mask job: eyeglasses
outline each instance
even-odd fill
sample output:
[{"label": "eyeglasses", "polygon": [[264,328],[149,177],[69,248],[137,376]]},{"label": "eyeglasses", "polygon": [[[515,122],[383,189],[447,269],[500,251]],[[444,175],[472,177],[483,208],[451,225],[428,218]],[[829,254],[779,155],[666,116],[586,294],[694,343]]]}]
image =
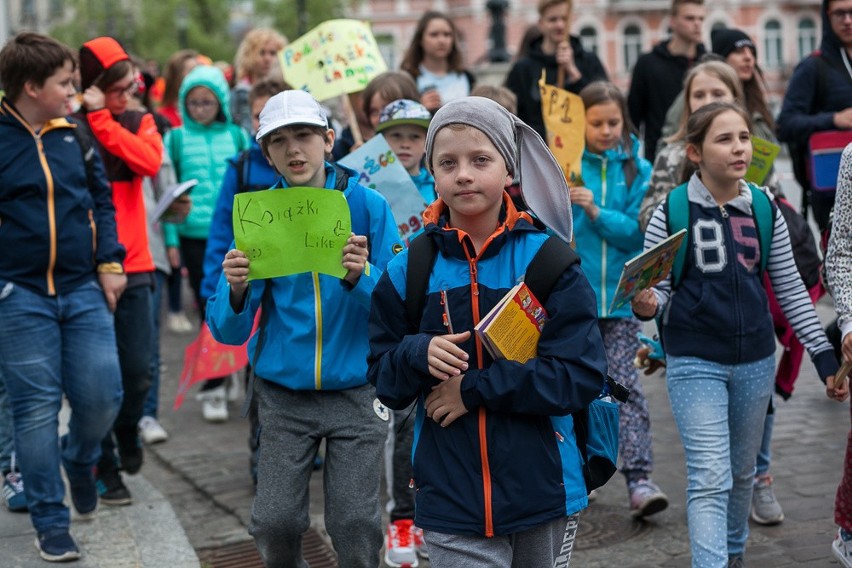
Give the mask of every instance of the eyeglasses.
[{"label": "eyeglasses", "polygon": [[139,85],[135,80],[128,85],[124,87],[118,86],[112,87],[106,90],[105,93],[106,95],[119,96],[125,96],[129,97],[133,95],[139,90]]},{"label": "eyeglasses", "polygon": [[829,12],[828,13],[829,17],[836,23],[841,23],[845,22],[847,18],[852,18],[852,10],[834,10]]},{"label": "eyeglasses", "polygon": [[192,108],[205,109],[214,107],[218,105],[217,101],[213,100],[192,100],[190,101],[186,101],[186,106]]}]

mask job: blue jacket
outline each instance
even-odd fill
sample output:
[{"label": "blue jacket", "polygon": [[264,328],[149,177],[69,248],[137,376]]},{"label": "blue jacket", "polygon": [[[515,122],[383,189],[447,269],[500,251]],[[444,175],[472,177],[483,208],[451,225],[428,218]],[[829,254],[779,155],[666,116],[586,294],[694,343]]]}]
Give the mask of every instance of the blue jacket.
[{"label": "blue jacket", "polygon": [[[852,81],[841,57],[842,43],[833,31],[827,14],[828,0],[822,0],[822,39],[818,55],[812,55],[800,62],[789,81],[777,123],[778,138],[785,142],[798,144],[805,147],[812,133],[837,129],[833,121],[833,113],[846,109],[852,100]],[[819,64],[816,57],[823,57],[828,64],[824,66],[824,92],[820,92]]]},{"label": "blue jacket", "polygon": [[0,251],[0,280],[13,282],[41,295],[52,296],[65,293],[96,279],[97,264],[114,262],[122,263],[125,257],[125,249],[118,241],[111,187],[105,175],[102,161],[97,151],[92,158],[93,186],[89,187],[83,153],[73,130],[77,126],[62,117],[47,122],[37,134],[5,97],[0,104]]},{"label": "blue jacket", "polygon": [[204,276],[201,286],[201,297],[208,298],[214,293],[222,270],[221,264],[234,239],[233,224],[233,205],[235,195],[241,191],[253,191],[270,188],[277,182],[280,176],[269,164],[256,141],[252,141],[251,145],[242,161],[242,183],[239,182],[239,168],[241,153],[229,159],[227,168],[214,210],[204,257]]},{"label": "blue jacket", "polygon": [[[207,303],[207,321],[215,340],[226,344],[239,345],[248,339],[266,286],[272,286],[271,297],[264,341],[255,368],[256,376],[295,390],[341,390],[366,384],[367,324],[371,293],[378,279],[390,260],[402,247],[391,211],[385,199],[378,193],[357,184],[357,175],[350,170],[344,170],[349,179],[343,191],[351,207],[353,229],[360,224],[368,227],[369,253],[368,263],[356,286],[351,288],[340,279],[325,274],[307,273],[250,282],[243,308],[239,313],[234,313],[229,300],[230,288],[224,276],[220,277],[216,290]],[[326,163],[326,188],[337,191],[337,171],[330,163]],[[255,361],[258,336],[256,332],[249,341],[248,350],[250,361]],[[286,186],[283,177],[274,189]]]},{"label": "blue jacket", "polygon": [[461,395],[468,412],[445,429],[424,416],[424,399],[438,381],[428,374],[427,351],[432,336],[447,333],[442,321],[441,291],[445,291],[455,333],[469,331],[517,283],[548,235],[535,229],[528,215],[518,213],[506,194],[500,223],[477,257],[468,236],[448,227],[444,203],[437,200],[423,215],[428,221],[424,238],[434,239],[439,251],[429,281],[423,315],[416,333],[409,325],[405,305],[408,249],[393,260],[373,292],[370,319],[369,381],[376,386],[378,399],[393,409],[403,409],[417,400],[413,457],[414,482],[416,487],[416,526],[445,533],[493,536],[512,534],[581,510],[588,502],[570,413],[583,409],[602,391],[607,369],[606,356],[595,313],[594,294],[580,268],[573,264],[559,279],[544,306],[550,316],[538,343],[538,356],[523,364],[507,360],[492,360],[479,342],[472,339],[460,345],[470,356],[470,366],[461,383]]},{"label": "blue jacket", "polygon": [[[620,145],[600,155],[585,150],[582,159],[582,177],[586,187],[593,192],[595,202],[600,209],[600,214],[593,222],[585,213],[582,207],[576,205],[572,207],[573,213],[576,250],[581,259],[581,267],[595,291],[598,302],[598,316],[602,318],[615,318],[632,317],[630,304],[619,307],[615,312],[608,312],[625,262],[643,251],[643,235],[638,220],[640,206],[649,184],[652,168],[650,163],[638,155],[639,143],[637,137],[633,136],[632,155]],[[629,188],[624,173],[624,164],[633,158],[636,174]]]}]

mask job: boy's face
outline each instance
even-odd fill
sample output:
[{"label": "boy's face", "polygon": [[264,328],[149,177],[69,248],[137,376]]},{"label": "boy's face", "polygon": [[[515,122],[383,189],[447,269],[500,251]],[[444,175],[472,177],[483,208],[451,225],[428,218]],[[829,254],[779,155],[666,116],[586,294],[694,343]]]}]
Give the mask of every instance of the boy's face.
[{"label": "boy's face", "polygon": [[324,167],[325,155],[331,152],[335,135],[332,130],[328,130],[325,138],[317,132],[316,128],[302,125],[295,125],[279,128],[268,135],[267,158],[273,167],[282,175],[290,186],[297,187],[323,187],[326,179]]},{"label": "boy's face", "polygon": [[104,102],[107,109],[114,115],[119,115],[126,111],[130,100],[133,94],[138,88],[135,71],[131,70],[122,78],[104,89]]},{"label": "boy's face", "polygon": [[207,126],[213,123],[216,119],[219,113],[220,107],[219,102],[215,95],[209,88],[198,86],[191,89],[187,94],[185,101],[186,108],[189,115],[193,120],[202,125]]},{"label": "boy's face", "polygon": [[262,96],[254,99],[251,105],[252,129],[252,133],[256,133],[259,129],[259,118],[260,114],[267,101],[272,97],[266,96]]},{"label": "boy's face", "polygon": [[567,39],[569,22],[571,15],[567,2],[548,7],[540,16],[538,24],[544,38],[550,43],[556,45]]},{"label": "boy's face", "polygon": [[496,224],[503,199],[504,190],[511,182],[505,162],[497,149],[484,133],[472,127],[466,127],[462,130],[445,127],[438,131],[435,138],[432,156],[432,163],[437,193],[451,210],[451,220],[456,224],[465,218],[473,222],[480,222],[485,218],[492,218]]},{"label": "boy's face", "polygon": [[852,0],[836,0],[828,3],[827,11],[832,31],[836,34],[845,47],[852,45]]},{"label": "boy's face", "polygon": [[412,125],[399,125],[388,128],[382,132],[391,148],[410,175],[418,175],[420,172],[422,159],[425,152],[426,134],[426,130],[420,126]]},{"label": "boy's face", "polygon": [[45,120],[62,117],[68,113],[68,106],[75,93],[73,81],[74,77],[73,64],[69,59],[49,77],[45,81],[43,85],[37,86],[28,81],[22,97],[30,96]]},{"label": "boy's face", "polygon": [[677,13],[670,18],[670,25],[673,35],[688,43],[697,44],[702,42],[703,24],[706,13],[705,7],[701,5],[692,3],[683,3],[677,9]]}]

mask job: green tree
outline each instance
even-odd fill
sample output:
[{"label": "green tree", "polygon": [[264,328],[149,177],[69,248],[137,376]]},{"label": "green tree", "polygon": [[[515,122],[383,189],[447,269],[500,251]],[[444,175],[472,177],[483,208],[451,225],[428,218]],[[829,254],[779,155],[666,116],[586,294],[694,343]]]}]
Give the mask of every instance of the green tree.
[{"label": "green tree", "polygon": [[343,17],[344,0],[254,0],[255,13],[258,17],[271,19],[270,26],[282,33],[289,39],[293,40],[300,36],[299,29],[301,19],[305,33],[324,21]]}]

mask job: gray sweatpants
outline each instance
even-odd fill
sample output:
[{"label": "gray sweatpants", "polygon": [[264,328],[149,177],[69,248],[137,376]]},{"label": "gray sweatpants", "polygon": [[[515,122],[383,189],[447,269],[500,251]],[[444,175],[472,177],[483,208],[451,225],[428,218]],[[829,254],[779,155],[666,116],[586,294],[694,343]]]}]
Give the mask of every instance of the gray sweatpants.
[{"label": "gray sweatpants", "polygon": [[326,527],[338,556],[340,566],[359,568],[377,568],[383,542],[379,500],[382,454],[388,424],[374,412],[375,389],[370,385],[339,391],[293,391],[258,378],[254,381],[261,428],[257,491],[253,506],[249,531],[267,568],[308,568],[302,554],[302,536],[309,528],[309,484],[315,457],[322,439],[327,440],[323,481]]},{"label": "gray sweatpants", "polygon": [[520,568],[568,568],[578,527],[579,513],[540,525],[528,530],[510,535],[488,538],[477,536],[453,535],[424,530],[424,538],[429,556],[430,563],[433,568]]}]

